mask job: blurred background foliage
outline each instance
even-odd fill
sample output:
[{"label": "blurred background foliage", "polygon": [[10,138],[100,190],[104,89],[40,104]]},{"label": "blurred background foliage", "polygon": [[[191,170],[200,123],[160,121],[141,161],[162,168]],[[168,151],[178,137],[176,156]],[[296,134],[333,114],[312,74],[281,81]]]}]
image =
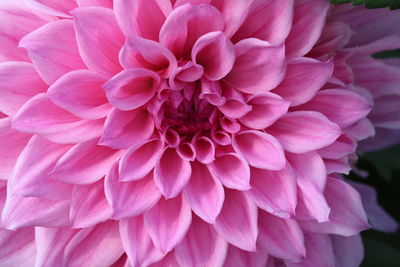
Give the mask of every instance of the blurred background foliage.
[{"label": "blurred background foliage", "polygon": [[[359,176],[353,172],[347,177],[351,180],[370,185],[376,189],[379,203],[396,221],[400,222],[400,145],[396,145],[379,151],[367,153],[360,156],[357,166],[359,169],[367,171],[370,174],[365,178]],[[378,266],[385,267],[396,267],[400,266],[400,232],[389,234],[373,230],[369,230],[362,233],[365,249],[365,259],[361,267],[374,267]]]},{"label": "blurred background foliage", "polygon": [[334,4],[338,4],[351,3],[354,5],[365,5],[367,8],[371,9],[376,8],[381,8],[388,7],[391,9],[399,9],[400,7],[400,0],[332,0],[330,1]]}]

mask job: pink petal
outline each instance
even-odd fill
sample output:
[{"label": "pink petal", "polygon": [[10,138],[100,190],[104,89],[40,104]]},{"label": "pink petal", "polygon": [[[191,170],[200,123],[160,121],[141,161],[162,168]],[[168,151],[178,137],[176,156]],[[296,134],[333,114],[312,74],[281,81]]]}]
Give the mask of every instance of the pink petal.
[{"label": "pink petal", "polygon": [[115,0],[114,6],[117,20],[122,30],[127,37],[138,36],[148,39],[158,41],[158,34],[162,25],[172,9],[170,1],[148,0],[128,1],[130,0]]},{"label": "pink petal", "polygon": [[0,119],[0,173],[0,180],[5,180],[9,179],[12,175],[13,170],[18,157],[28,142],[31,136],[30,134],[21,133],[11,128],[11,120],[8,118]]},{"label": "pink petal", "polygon": [[122,244],[128,256],[130,264],[129,266],[147,266],[152,263],[156,262],[160,260],[164,257],[164,254],[155,247],[150,237],[149,232],[144,224],[142,215],[123,220],[120,220],[120,233]]},{"label": "pink petal", "polygon": [[297,206],[296,215],[309,217],[309,219],[314,218],[319,222],[328,221],[330,210],[329,206],[323,195],[327,178],[327,172],[324,163],[319,155],[315,152],[309,152],[311,153],[295,154],[288,153],[287,157],[295,172],[297,178],[298,192],[298,198],[299,202]]},{"label": "pink petal", "polygon": [[175,54],[176,58],[179,59],[183,56],[190,56],[190,52],[194,44],[199,37],[209,32],[216,31],[222,31],[224,24],[223,18],[220,12],[214,7],[210,5],[183,5],[174,9],[169,15],[161,28],[159,36],[161,44]]},{"label": "pink petal", "polygon": [[73,184],[89,184],[97,181],[104,177],[113,164],[113,163],[117,161],[121,155],[121,151],[112,149],[108,147],[97,145],[99,139],[94,139],[92,140],[78,144],[74,146],[58,160],[56,165],[51,173],[51,176],[58,180]]},{"label": "pink petal", "polygon": [[155,182],[159,188],[161,192],[167,199],[176,197],[182,190],[186,185],[190,179],[191,174],[192,172],[190,164],[187,160],[182,159],[177,153],[175,149],[169,148],[164,151],[162,156],[158,162],[155,168],[154,175]]},{"label": "pink petal", "polygon": [[205,165],[195,162],[191,163],[192,171],[192,175],[189,182],[185,188],[183,192],[184,199],[188,203],[191,208],[200,218],[209,223],[214,223],[222,208],[224,200],[224,189],[220,182],[212,176]]},{"label": "pink petal", "polygon": [[103,87],[110,102],[112,104],[117,108],[121,110],[131,110],[142,106],[148,102],[153,97],[160,82],[160,78],[155,72],[141,68],[136,68],[132,69],[124,70],[105,83]]},{"label": "pink petal", "polygon": [[49,174],[54,167],[57,161],[71,146],[65,145],[59,145],[37,136],[33,136],[21,153],[16,161],[12,177],[9,181],[9,185],[12,185],[13,193],[25,196],[45,198],[45,199],[60,200],[69,199],[72,187],[59,181],[53,179],[53,177]]},{"label": "pink petal", "polygon": [[13,116],[29,99],[39,93],[47,91],[47,87],[38,74],[32,64],[23,62],[5,62],[0,64],[0,85],[1,89],[0,94],[0,111],[9,116]]},{"label": "pink petal", "polygon": [[324,195],[331,209],[328,222],[321,223],[317,223],[310,221],[306,221],[302,222],[303,229],[318,233],[323,233],[336,234],[346,236],[354,235],[370,227],[368,223],[366,215],[364,211],[359,193],[345,182],[335,178],[328,178],[328,181]]},{"label": "pink petal", "polygon": [[161,195],[154,181],[152,173],[149,174],[141,180],[130,182],[122,182],[119,180],[118,169],[118,164],[115,164],[110,170],[105,179],[105,194],[108,201],[112,207],[114,218],[126,218],[132,216],[136,216],[143,213],[153,207],[157,203],[161,196]]},{"label": "pink petal", "polygon": [[25,3],[21,3],[21,1],[2,1],[0,12],[0,32],[2,33],[0,36],[0,62],[11,61],[22,61],[31,62],[25,50],[19,47],[18,44],[21,38],[34,30],[47,23],[52,18],[45,16],[34,15],[31,10],[25,7]]},{"label": "pink petal", "polygon": [[219,180],[225,187],[240,190],[246,190],[250,189],[250,169],[248,164],[245,159],[241,156],[235,153],[229,153],[217,156],[215,160],[211,163],[207,165],[208,169],[209,169],[211,174]]},{"label": "pink petal", "polygon": [[234,88],[245,93],[255,94],[269,91],[277,86],[281,82],[284,77],[286,68],[284,50],[285,52],[284,45],[274,46],[267,42],[253,38],[248,39],[245,39],[235,44],[236,59],[232,70],[224,80]]},{"label": "pink petal", "polygon": [[248,194],[257,206],[276,216],[284,218],[288,218],[295,213],[295,208],[297,204],[297,191],[296,176],[289,164],[285,168],[279,171],[270,171],[262,169],[251,168],[251,189]]},{"label": "pink petal", "polygon": [[370,115],[368,116],[372,123],[377,127],[392,129],[396,129],[396,130],[400,128],[400,110],[398,104],[400,100],[400,96],[396,94],[397,95],[389,95],[383,96],[376,98],[373,109]]},{"label": "pink petal", "polygon": [[69,225],[69,201],[60,201],[48,200],[40,198],[30,197],[24,197],[16,195],[12,195],[12,189],[7,194],[7,199],[2,214],[2,222],[5,228],[12,230],[15,230],[22,227],[34,226],[53,227],[60,227]]},{"label": "pink petal", "polygon": [[175,249],[175,255],[177,260],[181,266],[186,266],[199,267],[206,266],[221,267],[225,260],[228,244],[222,239],[218,235],[212,227],[212,226],[202,221],[197,216],[193,217],[191,225],[185,237],[179,245]]},{"label": "pink petal", "polygon": [[262,94],[254,95],[249,98],[248,103],[252,107],[251,111],[239,119],[239,121],[249,128],[256,129],[264,129],[271,125],[282,116],[287,113],[290,103],[290,102],[283,99],[277,95],[270,93],[266,93]]},{"label": "pink petal", "polygon": [[341,130],[338,125],[332,122],[320,113],[312,111],[294,111],[296,112],[291,112],[281,118],[272,126],[266,131],[278,139],[286,151],[297,153],[304,153],[318,149],[329,145],[335,141],[341,134]]},{"label": "pink petal", "polygon": [[101,120],[83,120],[64,110],[52,103],[45,94],[38,94],[27,102],[18,112],[13,119],[12,127],[22,132],[37,134],[42,136],[54,142],[63,144],[84,142],[94,138],[100,136],[103,123]]},{"label": "pink petal", "polygon": [[327,1],[315,0],[299,0],[295,2],[293,24],[289,35],[286,40],[286,54],[291,57],[298,56],[303,56],[309,52],[319,39],[325,24],[325,20],[331,4]]},{"label": "pink petal", "polygon": [[73,239],[75,235],[79,235],[79,232],[83,233],[89,231],[85,230],[74,229],[67,227],[55,228],[51,228],[35,227],[35,237],[37,252],[36,258],[35,265],[40,266],[50,266],[59,265],[63,261],[64,251],[69,242]]},{"label": "pink petal", "polygon": [[35,262],[36,253],[35,240],[35,236],[34,227],[24,228],[20,230],[16,231],[10,231],[2,229],[0,231],[0,266],[14,266],[25,267],[32,266],[33,262]]},{"label": "pink petal", "polygon": [[360,235],[356,235],[348,237],[344,237],[335,235],[331,235],[331,239],[333,248],[335,255],[335,261],[337,266],[346,267],[360,266],[364,258],[364,249],[361,237]]},{"label": "pink petal", "polygon": [[223,266],[226,267],[234,266],[237,267],[250,267],[248,266],[257,267],[265,267],[267,263],[268,257],[268,256],[265,252],[265,251],[258,249],[257,252],[250,252],[242,250],[234,246],[230,245],[228,249],[228,254],[227,252],[226,260]]},{"label": "pink petal", "polygon": [[299,109],[304,110],[309,110],[321,112],[323,114],[329,119],[337,124],[342,128],[348,127],[367,115],[371,111],[371,106],[366,99],[359,95],[353,92],[347,90],[341,89],[328,89],[319,92],[312,100],[302,105]]},{"label": "pink petal", "polygon": [[161,156],[163,152],[164,148],[164,142],[158,138],[156,139],[151,139],[142,144],[138,146],[134,146],[125,153],[120,162],[120,181],[129,181],[138,180],[142,178],[148,174],[155,167]]},{"label": "pink petal", "polygon": [[62,266],[83,266],[88,267],[109,266],[119,259],[124,252],[121,242],[119,232],[118,222],[112,221],[108,221],[100,224],[92,228],[82,230],[71,239],[65,249]]},{"label": "pink petal", "polygon": [[112,8],[113,5],[112,0],[76,0],[77,3],[79,7],[96,6],[103,6],[108,8]]},{"label": "pink petal", "polygon": [[111,105],[108,102],[103,89],[101,87],[107,79],[103,76],[88,70],[78,70],[76,71],[72,71],[63,76],[53,84],[52,84],[47,93],[48,96],[55,104],[79,117],[86,119],[97,119],[105,117],[111,109]]},{"label": "pink petal", "polygon": [[222,32],[211,32],[202,36],[198,39],[194,45],[191,53],[191,57],[194,62],[203,66],[204,68],[204,75],[210,80],[214,81],[219,80],[226,76],[231,70],[233,66],[235,59],[235,52],[233,44],[228,40]]},{"label": "pink petal", "polygon": [[222,91],[223,93],[223,104],[221,103],[223,105],[218,105],[218,109],[226,116],[233,119],[239,118],[245,115],[251,111],[251,106],[247,104],[242,94],[234,89],[229,87],[224,86]]},{"label": "pink petal", "polygon": [[123,45],[124,39],[117,24],[113,11],[111,9],[100,7],[86,7],[76,9],[71,12],[73,16],[77,42],[82,59],[88,68],[101,74],[107,75],[111,75],[115,74],[121,70],[118,60],[118,54],[120,49]]},{"label": "pink petal", "polygon": [[210,81],[207,79],[202,79],[201,82],[201,92],[199,96],[200,99],[204,99],[208,101],[210,103],[215,106],[219,106],[224,105],[226,101],[225,97],[222,96],[222,91],[221,87],[220,82],[216,82]]},{"label": "pink petal", "polygon": [[189,228],[192,217],[190,208],[186,202],[180,197],[177,198],[166,200],[162,197],[159,201],[151,210],[144,214],[144,220],[146,227],[155,246],[158,249],[163,253],[166,253],[172,250],[177,244],[181,242]]},{"label": "pink petal", "polygon": [[302,58],[294,58],[287,61],[287,71],[284,79],[272,92],[282,96],[286,100],[291,101],[291,106],[296,106],[305,103],[313,98],[315,95],[321,88],[332,76],[334,66],[333,61],[323,62],[310,58],[300,57]]},{"label": "pink petal", "polygon": [[126,42],[121,51],[120,55],[120,59],[121,65],[125,67],[126,69],[131,68],[138,68],[142,67],[153,71],[159,73],[160,76],[164,78],[168,78],[172,76],[175,72],[177,68],[178,63],[175,57],[169,50],[162,46],[157,42],[133,36],[126,40]]},{"label": "pink petal", "polygon": [[292,26],[293,12],[293,0],[274,1],[274,0],[257,0],[253,1],[245,1],[251,4],[251,8],[249,13],[239,29],[233,37],[234,42],[239,40],[252,37],[267,41],[275,45],[278,45],[284,42]]},{"label": "pink petal", "polygon": [[75,1],[68,1],[62,2],[55,0],[24,0],[24,2],[30,9],[35,11],[35,12],[47,14],[54,16],[65,17],[70,17],[68,14],[70,10],[75,9],[76,5]]},{"label": "pink petal", "polygon": [[279,170],[284,168],[286,162],[284,153],[282,148],[279,142],[272,136],[268,134],[258,131],[253,130],[249,130],[238,133],[234,136],[232,144],[236,152],[240,154],[248,161],[250,165],[257,168],[261,168],[271,170]]},{"label": "pink petal", "polygon": [[259,243],[262,248],[265,249],[268,254],[277,258],[292,261],[299,261],[305,258],[306,254],[306,250],[304,242],[304,236],[301,228],[295,220],[291,219],[283,219],[270,214],[266,212],[259,212]]},{"label": "pink petal", "polygon": [[[154,123],[152,118],[146,110],[141,108],[129,111],[121,111],[115,108],[110,113],[105,121],[104,130],[99,144],[102,145],[108,146],[115,149],[125,149],[135,145],[140,144],[147,140],[152,134],[154,130]],[[137,125],[141,125],[141,127],[137,127]]]},{"label": "pink petal", "polygon": [[149,265],[149,267],[174,267],[178,266],[178,263],[176,259],[175,254],[172,252],[170,252],[160,261],[156,263]]},{"label": "pink petal", "polygon": [[80,69],[84,69],[85,66],[80,57],[72,21],[68,20],[61,20],[48,23],[25,36],[21,40],[19,46],[25,48],[39,73],[43,79],[47,84],[51,84],[64,74],[72,70]]},{"label": "pink petal", "polygon": [[215,230],[217,231],[222,238],[231,244],[241,249],[248,251],[256,251],[256,242],[258,233],[257,222],[257,208],[247,196],[241,192],[233,190],[225,190],[225,198],[223,207],[214,225]]},{"label": "pink petal", "polygon": [[307,256],[303,261],[299,262],[295,262],[285,261],[287,267],[313,267],[320,266],[333,267],[339,265],[335,265],[335,259],[331,241],[329,235],[321,235],[317,234],[307,233],[305,236],[305,241]]},{"label": "pink petal", "polygon": [[204,164],[206,164],[210,163],[215,160],[215,145],[213,141],[209,138],[204,136],[200,136],[202,137],[197,137],[192,140],[193,145],[196,153],[196,159],[200,162]]},{"label": "pink petal", "polygon": [[356,148],[356,141],[348,136],[343,134],[336,141],[330,145],[326,147],[319,150],[318,149],[318,153],[321,157],[329,159],[338,159],[346,156],[355,152]]},{"label": "pink petal", "polygon": [[101,180],[95,183],[87,185],[75,185],[71,197],[71,205],[70,216],[72,227],[77,228],[87,228],[98,224],[107,220],[111,218],[112,212],[112,208],[108,203],[105,197],[104,190],[104,182],[105,181]]}]

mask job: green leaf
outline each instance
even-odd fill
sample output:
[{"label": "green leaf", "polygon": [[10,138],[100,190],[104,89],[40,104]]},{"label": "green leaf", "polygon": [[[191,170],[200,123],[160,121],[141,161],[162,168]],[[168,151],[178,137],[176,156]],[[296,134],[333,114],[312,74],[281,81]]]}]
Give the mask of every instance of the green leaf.
[{"label": "green leaf", "polygon": [[399,266],[400,260],[400,252],[398,248],[398,243],[397,241],[398,235],[390,235],[373,231],[368,231],[362,234],[365,251],[365,258],[361,266],[362,267],[374,267],[378,266],[387,267],[395,267]]},{"label": "green leaf", "polygon": [[400,170],[400,145],[395,146],[384,149],[374,152],[367,153],[363,155],[363,159],[371,164],[375,169],[379,175],[379,176],[389,182],[392,177],[392,173],[397,170]]},{"label": "green leaf", "polygon": [[400,1],[398,0],[331,0],[331,3],[336,4],[352,3],[354,5],[358,5],[363,4],[369,9],[382,8],[399,9],[400,7]]}]

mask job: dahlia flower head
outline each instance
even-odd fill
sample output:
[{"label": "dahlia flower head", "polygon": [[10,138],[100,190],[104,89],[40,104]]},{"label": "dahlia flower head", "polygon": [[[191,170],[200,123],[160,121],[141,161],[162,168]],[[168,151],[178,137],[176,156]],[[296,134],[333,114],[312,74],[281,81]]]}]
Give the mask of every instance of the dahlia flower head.
[{"label": "dahlia flower head", "polygon": [[339,176],[348,172],[358,141],[374,135],[374,125],[367,117],[375,101],[368,89],[356,84],[349,60],[365,57],[359,45],[351,47],[352,30],[339,11],[333,10],[328,0],[103,0],[23,0],[0,2],[0,177],[1,195],[0,266],[184,266],[214,267],[275,266],[358,266],[363,258],[363,250],[359,232],[369,227],[359,193]]}]

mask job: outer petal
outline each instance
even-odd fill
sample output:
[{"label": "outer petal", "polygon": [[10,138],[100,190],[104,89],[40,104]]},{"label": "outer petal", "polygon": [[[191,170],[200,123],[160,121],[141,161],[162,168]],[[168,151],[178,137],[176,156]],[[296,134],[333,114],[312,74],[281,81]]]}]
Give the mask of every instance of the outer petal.
[{"label": "outer petal", "polygon": [[335,235],[331,235],[331,239],[333,248],[335,255],[335,261],[338,266],[345,267],[349,267],[360,266],[364,258],[364,250],[362,240],[360,235],[356,235],[348,237],[337,236]]},{"label": "outer petal", "polygon": [[114,162],[118,160],[121,155],[121,151],[112,149],[108,147],[97,145],[99,139],[95,139],[75,145],[59,159],[51,174],[55,179],[69,183],[76,184],[89,184],[97,181],[104,177]]},{"label": "outer petal", "polygon": [[178,64],[176,59],[174,55],[167,49],[157,42],[133,36],[128,39],[122,49],[119,57],[120,59],[121,65],[125,67],[126,69],[131,68],[145,68],[157,72],[160,76],[164,78],[168,78],[172,76],[176,71]]},{"label": "outer petal", "polygon": [[64,74],[72,70],[86,68],[80,57],[77,44],[76,42],[74,29],[72,21],[68,20],[58,20],[60,21],[51,22],[28,34],[21,40],[19,46],[25,48],[39,73],[43,79],[47,84],[51,84]]},{"label": "outer petal", "polygon": [[192,174],[189,182],[185,188],[183,194],[185,201],[187,201],[192,210],[201,218],[205,221],[209,223],[214,223],[216,218],[220,212],[224,201],[224,190],[222,185],[218,180],[211,176],[206,166],[196,162],[192,162]]},{"label": "outer petal", "polygon": [[355,93],[344,89],[329,89],[321,91],[310,101],[299,107],[299,109],[304,110],[309,110],[316,111],[320,112],[326,116],[333,122],[337,123],[341,128],[345,128],[353,124],[366,116],[371,110],[371,106],[366,99]]},{"label": "outer petal", "polygon": [[21,153],[16,161],[12,178],[9,180],[9,184],[12,188],[13,193],[25,196],[45,198],[46,199],[60,200],[69,199],[70,197],[72,187],[59,181],[53,179],[53,177],[49,174],[54,167],[57,161],[70,147],[66,145],[60,145],[39,137],[37,136],[33,136]]},{"label": "outer petal", "polygon": [[95,183],[87,185],[75,185],[71,197],[71,205],[70,216],[72,227],[77,228],[87,228],[93,226],[110,219],[112,214],[112,210],[105,197],[104,192],[104,184],[103,179]]},{"label": "outer petal", "polygon": [[[251,3],[251,7],[244,22],[241,25],[239,29],[233,37],[234,41],[252,37],[267,41],[275,45],[278,45],[284,42],[292,26],[293,14],[293,5],[295,1],[291,0],[283,0],[279,1],[269,0],[254,0],[245,2]],[[238,14],[244,13],[247,9],[242,9]],[[232,1],[224,1],[228,3]]]},{"label": "outer petal", "polygon": [[[124,252],[120,240],[118,222],[109,221],[99,224],[92,228],[82,230],[76,235],[71,240],[65,248],[63,266],[82,266],[95,267],[104,265],[105,266],[109,266],[119,259]],[[103,252],[107,250],[107,254]]]},{"label": "outer petal", "polygon": [[250,169],[248,164],[245,159],[241,156],[235,153],[229,153],[227,154],[219,155],[213,162],[207,165],[208,169],[209,169],[211,174],[219,180],[225,187],[240,190],[246,190],[250,189],[249,180],[250,182]]},{"label": "outer petal", "polygon": [[48,97],[52,100],[52,102],[75,115],[85,119],[97,119],[105,117],[111,109],[111,105],[107,101],[104,91],[101,87],[106,81],[105,77],[89,70],[78,70],[67,73],[59,79],[53,84],[52,84],[47,93]]},{"label": "outer petal", "polygon": [[19,131],[37,134],[42,136],[54,142],[63,144],[84,142],[93,138],[100,136],[103,122],[99,120],[90,121],[88,120],[83,120],[60,108],[50,101],[45,94],[38,94],[26,103],[13,118],[12,127]]},{"label": "outer petal", "polygon": [[210,80],[216,81],[221,79],[227,75],[231,70],[233,66],[235,59],[235,50],[233,44],[225,36],[222,32],[211,32],[202,36],[198,39],[194,45],[192,50],[191,57],[194,62],[203,66],[204,70],[204,75]]},{"label": "outer petal", "polygon": [[134,36],[139,36],[148,39],[158,41],[158,36],[160,29],[169,13],[171,12],[172,8],[170,1],[154,0],[140,0],[136,1],[124,0],[114,0],[114,6],[117,20],[122,30],[127,37]]},{"label": "outer petal", "polygon": [[233,190],[225,190],[225,198],[223,207],[215,223],[214,227],[224,240],[241,249],[249,251],[256,251],[256,242],[258,233],[257,220],[257,208],[247,196],[241,192]]},{"label": "outer petal", "polygon": [[299,261],[305,258],[306,254],[306,250],[304,242],[304,236],[301,228],[295,220],[291,219],[282,219],[265,212],[260,212],[258,221],[259,223],[259,245],[266,250],[266,253],[277,258],[292,261]]},{"label": "outer petal", "polygon": [[183,56],[190,56],[190,52],[192,49],[193,45],[199,37],[209,32],[216,31],[223,31],[224,23],[221,13],[214,7],[210,5],[189,5],[180,6],[174,9],[168,17],[162,27],[159,36],[161,44],[175,54],[176,58],[179,59]]},{"label": "outer petal", "polygon": [[102,86],[105,90],[110,103],[120,110],[131,110],[142,106],[148,102],[154,95],[160,82],[160,78],[155,72],[141,68],[135,68],[133,69],[123,70]]},{"label": "outer petal", "polygon": [[30,134],[21,133],[11,128],[11,120],[8,118],[0,119],[0,173],[0,180],[5,180],[9,179],[12,175],[13,170],[18,157],[28,142],[31,136]]},{"label": "outer petal", "polygon": [[112,207],[113,213],[113,217],[118,219],[132,216],[136,216],[143,213],[153,207],[157,203],[161,196],[161,195],[154,181],[152,173],[149,174],[139,181],[127,182],[120,182],[118,174],[118,164],[115,164],[110,170],[105,179],[105,194],[109,203]]},{"label": "outer petal", "polygon": [[272,136],[268,134],[261,132],[252,130],[248,130],[239,133],[234,136],[233,141],[233,146],[235,150],[240,154],[248,161],[250,165],[257,168],[261,168],[271,170],[279,170],[284,167],[286,162],[284,153],[282,148],[279,142]]},{"label": "outer petal", "polygon": [[182,159],[177,153],[175,149],[169,148],[164,151],[162,156],[157,164],[155,168],[154,175],[155,181],[161,192],[167,199],[175,197],[179,194],[189,181],[192,172],[190,164],[187,160]]},{"label": "outer petal", "polygon": [[286,68],[284,51],[285,51],[284,45],[274,46],[267,42],[253,38],[249,38],[241,41],[235,45],[236,59],[232,70],[224,80],[233,87],[243,92],[252,94],[266,92],[274,88],[281,82],[284,77]]},{"label": "outer petal", "polygon": [[76,0],[77,3],[79,7],[94,6],[103,6],[108,8],[112,8],[113,4],[112,0]]},{"label": "outer petal", "polygon": [[[115,149],[125,149],[142,143],[148,139],[152,134],[154,130],[154,123],[152,118],[146,110],[141,108],[129,111],[121,111],[115,108],[109,113],[109,114],[105,122],[103,134],[99,144],[102,145],[108,146]],[[139,125],[142,127],[137,127]]]},{"label": "outer petal", "polygon": [[325,197],[331,209],[328,222],[319,223],[315,223],[311,221],[306,221],[302,222],[302,227],[310,231],[318,233],[326,233],[347,236],[355,235],[361,231],[369,228],[369,226],[366,215],[363,208],[360,196],[357,191],[345,182],[335,178],[328,178],[328,181],[325,192]]},{"label": "outer petal", "polygon": [[124,39],[115,19],[113,10],[101,7],[86,7],[76,9],[72,12],[79,50],[84,63],[88,66],[88,68],[104,75],[112,75],[120,71],[121,68],[118,62],[118,54],[120,49],[123,45]]},{"label": "outer petal", "polygon": [[140,145],[133,147],[126,152],[121,159],[119,168],[120,174],[120,181],[129,181],[138,180],[144,177],[152,171],[156,165],[160,158],[164,150],[164,142],[159,138],[149,140]]},{"label": "outer petal", "polygon": [[304,103],[312,99],[321,88],[332,76],[334,65],[332,61],[326,62],[321,62],[311,58],[301,57],[303,58],[294,58],[287,61],[287,71],[284,79],[272,92],[279,95],[286,100],[291,101],[291,106],[296,106]]},{"label": "outer petal", "polygon": [[36,251],[35,242],[35,236],[33,227],[28,228],[24,228],[20,230],[16,231],[0,230],[0,266],[10,266],[31,267],[33,262],[35,261]]},{"label": "outer petal", "polygon": [[286,51],[288,56],[303,56],[309,52],[319,39],[325,24],[325,21],[330,5],[329,1],[319,0],[299,0],[295,1],[293,25],[289,35],[286,41]]},{"label": "outer petal", "polygon": [[164,253],[171,251],[177,244],[181,242],[189,228],[192,217],[190,208],[187,204],[181,197],[177,197],[177,198],[166,200],[162,198],[151,210],[144,214],[144,221],[155,247]]},{"label": "outer petal", "polygon": [[197,217],[193,217],[190,227],[185,237],[179,245],[175,249],[175,255],[178,261],[181,266],[188,266],[199,267],[206,266],[221,267],[225,260],[228,245],[215,231],[210,224],[204,222]]},{"label": "outer petal", "polygon": [[387,96],[382,96],[376,99],[375,100],[374,106],[369,118],[375,126],[385,128],[398,130],[400,127],[400,110],[398,104],[400,100],[400,95],[385,95]]},{"label": "outer petal", "polygon": [[62,2],[55,0],[24,0],[24,2],[30,9],[40,13],[47,14],[54,16],[65,17],[69,17],[68,12],[76,7],[76,2],[74,1],[68,1]]},{"label": "outer petal", "polygon": [[13,116],[23,105],[26,102],[32,97],[37,94],[46,91],[47,87],[40,77],[32,64],[23,62],[5,62],[0,64],[0,111],[9,116]]},{"label": "outer petal", "polygon": [[237,267],[246,267],[250,266],[259,267],[265,267],[267,263],[268,257],[268,255],[263,250],[259,249],[255,252],[250,252],[242,250],[234,246],[230,245],[228,249],[228,253],[226,259],[226,260],[223,266],[226,267],[234,266]]},{"label": "outer petal", "polygon": [[296,175],[288,163],[285,168],[279,171],[270,171],[262,169],[251,168],[251,189],[248,194],[257,206],[276,216],[284,218],[288,218],[295,213],[295,208],[297,204],[297,193]]},{"label": "outer petal", "polygon": [[283,99],[277,95],[270,93],[265,93],[252,96],[248,101],[251,106],[251,111],[239,119],[241,123],[250,128],[262,130],[273,124],[274,122],[287,113],[290,103],[289,101]]},{"label": "outer petal", "polygon": [[334,123],[330,121],[323,115],[317,112],[309,111],[298,111],[289,113],[280,119],[271,127],[266,131],[278,139],[286,151],[297,153],[303,153],[322,148],[334,142],[341,134],[341,129]]},{"label": "outer petal", "polygon": [[120,221],[120,234],[122,243],[125,250],[128,256],[130,264],[129,266],[147,266],[152,263],[161,260],[165,255],[154,246],[147,229],[144,223],[142,216],[131,217],[131,218]]}]

